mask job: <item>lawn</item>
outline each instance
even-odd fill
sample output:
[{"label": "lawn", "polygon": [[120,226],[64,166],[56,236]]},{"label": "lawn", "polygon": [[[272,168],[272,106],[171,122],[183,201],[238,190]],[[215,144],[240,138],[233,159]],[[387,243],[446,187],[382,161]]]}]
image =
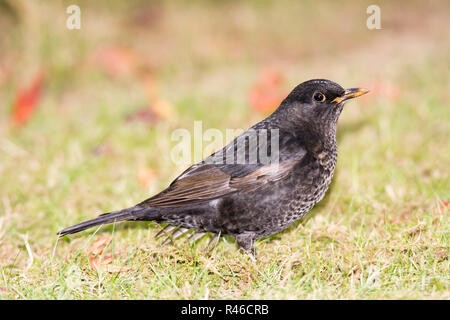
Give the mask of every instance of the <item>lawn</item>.
[{"label": "lawn", "polygon": [[[81,9],[81,29],[66,29],[67,7],[72,1],[0,1],[0,144],[0,299],[450,299],[450,263],[449,259],[450,213],[443,201],[450,200],[450,88],[450,2],[442,1],[380,2],[382,30],[368,30],[366,9],[372,2],[327,2],[255,1],[199,2],[177,1],[146,4],[142,1],[77,1]],[[203,129],[244,129],[263,119],[294,86],[311,78],[327,78],[347,87],[367,87],[371,93],[347,104],[340,119],[338,129],[339,160],[333,182],[325,198],[304,218],[284,231],[256,241],[257,260],[255,264],[239,251],[233,238],[224,236],[210,250],[206,250],[210,235],[191,245],[184,236],[172,245],[160,246],[162,240],[153,238],[162,228],[154,222],[124,223],[102,227],[59,239],[55,233],[63,228],[103,213],[131,206],[163,189],[189,165],[172,161],[173,131],[181,127],[193,132],[194,121],[202,121]],[[254,89],[268,81],[274,96],[267,97],[268,103],[261,105],[251,100],[251,93],[264,96],[267,90]],[[201,158],[203,149],[196,148],[192,139],[193,159]]]}]

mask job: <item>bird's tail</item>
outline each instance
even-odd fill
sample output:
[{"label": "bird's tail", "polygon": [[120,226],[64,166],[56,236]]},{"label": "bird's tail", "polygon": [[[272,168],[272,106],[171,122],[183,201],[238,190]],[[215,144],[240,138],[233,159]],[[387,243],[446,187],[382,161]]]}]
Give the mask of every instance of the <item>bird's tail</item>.
[{"label": "bird's tail", "polygon": [[71,226],[60,231],[57,234],[61,236],[76,233],[95,226],[128,220],[147,220],[147,215],[149,220],[151,220],[151,212],[156,210],[153,208],[137,206],[136,206],[122,210],[103,214],[93,219],[85,221],[75,225]]}]

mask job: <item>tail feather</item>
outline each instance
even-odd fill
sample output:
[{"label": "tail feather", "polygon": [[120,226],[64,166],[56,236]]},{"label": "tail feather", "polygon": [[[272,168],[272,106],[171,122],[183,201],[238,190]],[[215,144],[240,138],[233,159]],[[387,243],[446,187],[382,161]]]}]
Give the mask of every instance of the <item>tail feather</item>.
[{"label": "tail feather", "polygon": [[85,221],[75,225],[71,226],[60,231],[57,234],[61,236],[76,233],[95,226],[128,220],[141,220],[153,210],[147,207],[136,206],[122,210],[103,214],[93,219]]}]

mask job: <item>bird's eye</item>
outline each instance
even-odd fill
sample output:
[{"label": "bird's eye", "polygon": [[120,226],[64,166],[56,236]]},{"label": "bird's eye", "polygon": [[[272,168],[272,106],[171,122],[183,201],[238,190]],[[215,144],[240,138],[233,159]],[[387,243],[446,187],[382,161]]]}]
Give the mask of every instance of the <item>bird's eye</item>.
[{"label": "bird's eye", "polygon": [[315,92],[313,96],[314,100],[318,102],[324,102],[326,98],[324,94],[320,92]]}]

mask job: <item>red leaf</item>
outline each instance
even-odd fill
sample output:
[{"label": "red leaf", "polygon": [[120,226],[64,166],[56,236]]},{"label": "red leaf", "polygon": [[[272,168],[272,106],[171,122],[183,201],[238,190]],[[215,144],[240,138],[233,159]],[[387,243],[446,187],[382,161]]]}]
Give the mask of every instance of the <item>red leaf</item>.
[{"label": "red leaf", "polygon": [[365,95],[360,98],[367,100],[373,99],[376,97],[382,97],[392,101],[396,101],[399,99],[401,90],[400,91],[400,87],[392,83],[387,82],[385,81],[375,80],[362,85],[362,87],[370,88],[370,95]]},{"label": "red leaf", "polygon": [[434,212],[437,213],[443,213],[447,210],[450,210],[450,202],[444,201],[445,200],[441,200],[437,202],[436,207]]},{"label": "red leaf", "polygon": [[114,258],[125,253],[126,252],[119,252],[113,255],[109,254],[109,255],[102,256],[104,248],[108,245],[112,238],[112,236],[108,236],[108,237],[96,239],[88,250],[89,258],[89,265],[92,270],[97,270],[106,271],[112,273],[124,272],[132,269],[124,266],[119,266],[112,264]]},{"label": "red leaf", "polygon": [[94,241],[93,242],[92,246],[88,249],[88,254],[91,256],[96,256],[102,254],[104,248],[108,245],[112,238],[112,236],[108,236],[103,238],[98,238]]},{"label": "red leaf", "polygon": [[12,121],[15,125],[20,126],[24,125],[31,117],[37,107],[39,101],[41,97],[42,90],[45,74],[42,69],[36,73],[31,83],[28,87],[22,88],[17,92],[11,118]]},{"label": "red leaf", "polygon": [[248,96],[251,107],[260,112],[265,113],[269,112],[275,109],[287,95],[287,93],[283,86],[284,82],[284,78],[282,76],[278,71],[268,69],[263,71],[261,75],[251,89]]},{"label": "red leaf", "polygon": [[128,75],[132,73],[134,68],[138,65],[139,57],[131,48],[119,46],[111,46],[97,49],[91,56],[91,61],[105,71],[109,75],[113,77],[122,76]]}]

